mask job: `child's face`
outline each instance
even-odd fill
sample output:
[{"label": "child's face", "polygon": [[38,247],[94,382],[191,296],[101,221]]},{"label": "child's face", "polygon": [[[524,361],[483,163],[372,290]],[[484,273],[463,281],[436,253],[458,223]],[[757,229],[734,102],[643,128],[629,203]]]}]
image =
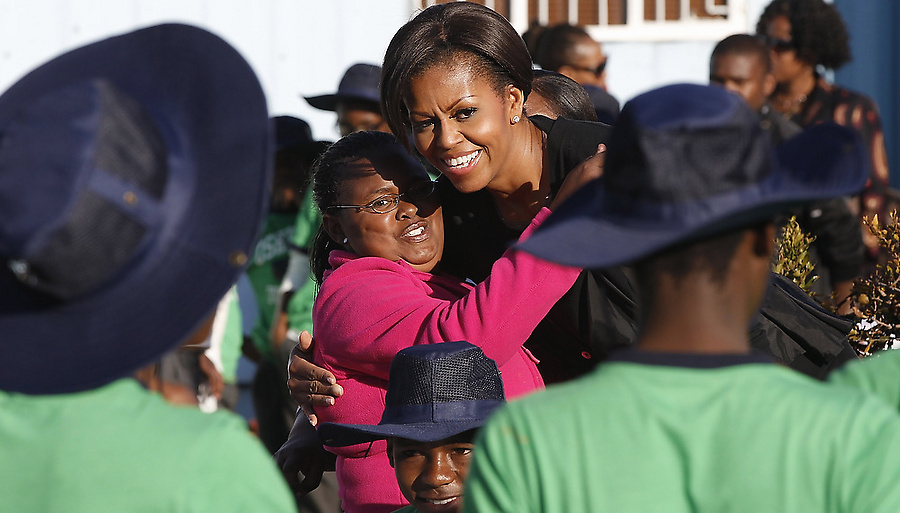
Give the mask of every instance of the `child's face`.
[{"label": "child's face", "polygon": [[456,513],[462,510],[462,498],[464,481],[467,474],[474,445],[472,441],[474,431],[469,431],[458,435],[433,442],[420,442],[399,438],[389,440],[389,454],[402,493],[420,513]]}]

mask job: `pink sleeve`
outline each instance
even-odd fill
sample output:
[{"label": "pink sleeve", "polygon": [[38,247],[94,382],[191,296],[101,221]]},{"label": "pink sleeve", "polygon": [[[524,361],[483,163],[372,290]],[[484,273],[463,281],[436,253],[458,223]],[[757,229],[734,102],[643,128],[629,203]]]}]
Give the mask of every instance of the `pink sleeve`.
[{"label": "pink sleeve", "polygon": [[[343,264],[324,281],[314,307],[314,320],[317,356],[320,364],[359,372],[387,380],[391,359],[401,349],[417,344],[465,340],[481,347],[488,356],[502,365],[514,355],[550,309],[574,283],[581,270],[547,262],[520,251],[509,249],[494,263],[489,277],[458,300],[445,300],[429,296],[428,287],[407,267],[381,258],[360,258]],[[524,241],[549,214],[549,210],[542,209],[519,239]]]}]

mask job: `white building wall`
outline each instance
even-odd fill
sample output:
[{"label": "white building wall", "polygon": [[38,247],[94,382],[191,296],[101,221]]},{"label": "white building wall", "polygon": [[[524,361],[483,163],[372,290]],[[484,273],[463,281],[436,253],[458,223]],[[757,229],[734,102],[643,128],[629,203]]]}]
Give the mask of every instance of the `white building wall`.
[{"label": "white building wall", "polygon": [[[4,90],[30,69],[64,51],[89,42],[145,26],[165,22],[183,22],[203,27],[218,34],[235,46],[248,60],[260,78],[267,95],[271,114],[294,114],[310,122],[317,138],[334,140],[337,136],[333,114],[312,109],[300,96],[333,92],[344,70],[354,62],[380,63],[386,46],[394,33],[412,14],[409,0],[0,0],[0,90]],[[608,42],[604,47],[610,56],[609,89],[621,102],[654,86],[677,81],[703,82],[707,80],[708,57],[715,40],[671,42]],[[751,31],[759,14],[768,0],[746,0],[746,31]]]}]

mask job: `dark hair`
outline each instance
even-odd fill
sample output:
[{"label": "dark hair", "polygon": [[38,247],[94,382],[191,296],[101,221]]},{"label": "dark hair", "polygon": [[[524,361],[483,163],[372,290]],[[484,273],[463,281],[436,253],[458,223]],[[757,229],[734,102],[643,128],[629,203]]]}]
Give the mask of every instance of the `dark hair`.
[{"label": "dark hair", "polygon": [[581,27],[568,24],[562,24],[550,27],[540,33],[536,42],[537,49],[534,56],[535,63],[545,70],[558,71],[561,67],[572,64],[575,60],[575,46],[586,38],[592,40],[591,36]]},{"label": "dark hair", "polygon": [[764,39],[760,37],[748,34],[733,34],[720,41],[713,50],[710,59],[710,67],[712,68],[713,62],[716,58],[725,56],[736,55],[755,55],[763,65],[764,69],[767,74],[773,70],[768,47]]},{"label": "dark hair", "polygon": [[597,121],[597,115],[590,97],[584,88],[574,80],[556,72],[544,70],[535,70],[535,77],[532,84],[532,92],[537,94],[544,98],[553,106],[556,117],[587,121]]},{"label": "dark hair", "polygon": [[275,158],[275,175],[273,187],[277,188],[280,181],[284,186],[290,187],[298,192],[300,196],[304,194],[311,180],[311,170],[315,161],[328,147],[330,143],[323,141],[318,141],[299,145],[290,146],[276,151]]},{"label": "dark hair", "polygon": [[[312,171],[313,199],[320,213],[324,214],[329,206],[336,205],[339,186],[343,181],[338,172],[343,165],[371,155],[393,145],[397,146],[400,151],[406,151],[395,137],[388,133],[376,131],[362,131],[345,136],[330,146],[317,160]],[[330,251],[342,247],[325,232],[324,222],[315,234],[309,255],[310,269],[317,284],[322,283],[324,273],[328,266],[328,258]]]},{"label": "dark hair", "polygon": [[499,94],[510,84],[521,90],[526,98],[530,92],[533,77],[531,57],[521,37],[503,16],[482,5],[468,2],[452,2],[428,7],[399,29],[388,46],[382,68],[381,91],[382,110],[392,132],[408,147],[410,123],[403,96],[412,79],[436,64],[466,59],[475,68],[474,72],[490,81]]},{"label": "dark hair", "polygon": [[709,274],[716,283],[723,283],[731,260],[746,231],[738,229],[697,241],[683,243],[650,256],[635,264],[636,280],[641,304],[645,314],[651,308],[655,301],[660,275],[668,275],[679,282],[693,273],[701,271]]},{"label": "dark hair", "polygon": [[757,34],[765,35],[768,27],[777,16],[786,16],[791,24],[791,39],[799,59],[814,66],[821,65],[826,68],[836,70],[851,60],[848,34],[844,23],[836,7],[821,0],[774,0],[763,11],[756,28]]}]

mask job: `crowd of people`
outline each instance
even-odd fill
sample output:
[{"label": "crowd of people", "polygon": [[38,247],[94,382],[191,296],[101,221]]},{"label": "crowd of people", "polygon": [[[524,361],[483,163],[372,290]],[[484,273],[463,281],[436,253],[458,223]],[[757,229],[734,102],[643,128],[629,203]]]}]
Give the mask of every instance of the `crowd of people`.
[{"label": "crowd of people", "polygon": [[[185,25],[163,24],[87,45],[42,65],[0,95],[0,330],[6,334],[0,381],[0,503],[14,511],[304,511],[324,513],[591,511],[900,511],[900,351],[860,360],[846,338],[854,323],[848,303],[854,281],[881,258],[859,220],[885,211],[888,171],[877,108],[869,98],[827,82],[820,72],[850,61],[847,33],[837,9],[822,0],[772,0],[752,34],[736,34],[719,41],[709,59],[709,84],[667,84],[620,104],[606,89],[607,55],[583,28],[565,24],[517,32],[503,16],[479,3],[449,2],[422,9],[396,32],[380,66],[356,62],[347,69],[334,93],[303,96],[312,107],[336,113],[337,142],[316,141],[307,122],[292,116],[270,117],[258,79],[236,51],[212,33]],[[819,301],[771,270],[778,232],[792,214],[811,235]],[[252,393],[255,418],[248,426],[235,415],[237,361],[242,355],[256,362]],[[258,310],[254,327],[243,327],[235,281],[246,275]]]}]

